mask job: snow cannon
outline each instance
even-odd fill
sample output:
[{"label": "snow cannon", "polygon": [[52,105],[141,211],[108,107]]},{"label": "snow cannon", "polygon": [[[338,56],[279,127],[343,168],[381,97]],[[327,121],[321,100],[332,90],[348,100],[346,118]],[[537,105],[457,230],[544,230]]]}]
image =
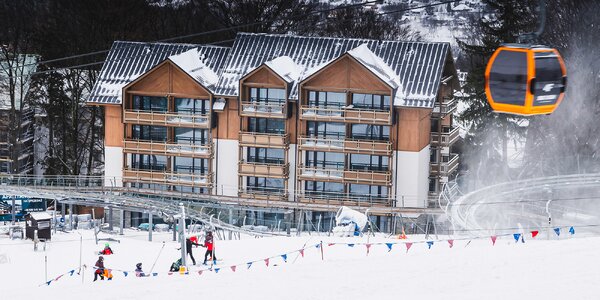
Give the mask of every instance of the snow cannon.
[{"label": "snow cannon", "polygon": [[543,46],[532,46],[520,44],[509,44],[499,48],[494,52],[489,61],[485,73],[485,91],[488,102],[495,112],[528,116],[531,115],[550,114],[556,109],[563,99],[567,80],[565,63],[557,50]]},{"label": "snow cannon", "polygon": [[344,206],[342,206],[338,211],[335,218],[336,220],[336,226],[332,230],[334,235],[343,237],[352,236],[359,236],[366,227],[368,221],[368,217],[364,214],[357,211]]}]

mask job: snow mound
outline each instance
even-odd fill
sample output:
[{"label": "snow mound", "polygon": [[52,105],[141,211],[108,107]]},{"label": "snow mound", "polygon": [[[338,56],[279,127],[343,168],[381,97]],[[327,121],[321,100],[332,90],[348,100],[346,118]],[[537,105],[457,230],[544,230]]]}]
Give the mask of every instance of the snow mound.
[{"label": "snow mound", "polygon": [[203,62],[204,56],[197,47],[176,55],[171,55],[168,59],[178,66],[184,71],[204,86],[212,90],[218,82],[219,78],[217,74],[212,70]]}]

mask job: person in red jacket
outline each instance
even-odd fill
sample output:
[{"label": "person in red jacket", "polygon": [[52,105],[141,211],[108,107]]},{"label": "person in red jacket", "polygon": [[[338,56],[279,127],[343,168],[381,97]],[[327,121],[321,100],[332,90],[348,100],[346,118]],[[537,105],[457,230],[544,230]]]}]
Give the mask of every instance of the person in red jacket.
[{"label": "person in red jacket", "polygon": [[94,280],[95,281],[96,281],[98,276],[100,276],[100,280],[104,280],[104,269],[105,269],[103,261],[104,261],[104,257],[100,256],[97,261],[95,265]]},{"label": "person in red jacket", "polygon": [[206,265],[206,262],[209,255],[211,256],[211,260],[216,261],[217,259],[214,253],[214,241],[213,236],[211,231],[208,231],[206,235],[204,245],[207,249],[205,253],[204,260],[203,264]]}]

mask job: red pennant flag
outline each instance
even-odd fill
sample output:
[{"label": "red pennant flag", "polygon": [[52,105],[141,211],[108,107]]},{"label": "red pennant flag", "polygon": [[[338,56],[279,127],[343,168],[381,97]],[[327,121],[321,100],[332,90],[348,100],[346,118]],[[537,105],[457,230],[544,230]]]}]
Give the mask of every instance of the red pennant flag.
[{"label": "red pennant flag", "polygon": [[62,276],[63,278],[64,273],[63,275],[61,275],[55,278],[54,281],[58,281]]},{"label": "red pennant flag", "polygon": [[498,236],[491,236],[491,239],[494,246],[497,238],[497,237]]},{"label": "red pennant flag", "polygon": [[269,258],[268,258],[264,260],[267,267],[269,266]]},{"label": "red pennant flag", "polygon": [[[174,273],[172,272],[168,272],[168,275],[172,275]],[[200,270],[200,272],[201,272],[201,271]]]},{"label": "red pennant flag", "polygon": [[300,249],[302,250],[299,250],[299,252],[303,258],[304,256],[304,249]]},{"label": "red pennant flag", "polygon": [[535,230],[536,231],[531,231],[532,238],[534,238],[538,235],[539,231]]},{"label": "red pennant flag", "polygon": [[332,246],[336,244],[334,243],[329,243],[328,246]]},{"label": "red pennant flag", "polygon": [[236,266],[234,265],[235,266],[231,266],[231,269],[234,273],[236,270]]},{"label": "red pennant flag", "polygon": [[412,243],[405,243],[406,248],[406,252],[408,252],[412,245]]},{"label": "red pennant flag", "polygon": [[201,270],[197,272],[199,273],[197,274],[202,275],[203,271]]},{"label": "red pennant flag", "polygon": [[449,248],[452,248],[453,246],[453,240],[448,240],[449,246]]},{"label": "red pennant flag", "polygon": [[373,245],[370,244],[366,244],[367,252],[367,256],[369,253],[370,247]]}]

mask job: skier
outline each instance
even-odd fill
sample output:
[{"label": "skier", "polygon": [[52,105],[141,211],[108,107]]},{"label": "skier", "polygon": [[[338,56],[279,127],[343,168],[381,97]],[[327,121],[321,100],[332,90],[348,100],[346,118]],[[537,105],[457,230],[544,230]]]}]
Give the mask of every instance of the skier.
[{"label": "skier", "polygon": [[96,281],[98,276],[100,276],[100,280],[104,280],[104,264],[103,262],[104,260],[103,256],[100,256],[97,261],[95,265],[96,269],[94,273],[94,281]]},{"label": "skier", "polygon": [[136,263],[136,267],[135,272],[137,277],[145,277],[145,275],[142,269],[142,263],[138,263],[137,265]]},{"label": "skier", "polygon": [[206,235],[204,245],[207,249],[205,253],[204,260],[203,264],[206,265],[207,258],[210,254],[211,260],[216,261],[217,259],[214,253],[214,242],[213,238],[212,231],[208,231]]},{"label": "skier", "polygon": [[104,255],[109,255],[114,254],[112,250],[109,245],[109,243],[105,243],[105,247],[102,251],[101,250],[99,254]]},{"label": "skier", "polygon": [[[188,253],[191,259],[192,259],[193,265],[196,265],[196,262],[194,256],[193,258],[192,247],[193,245],[197,246],[201,246],[200,244],[193,242],[190,238],[186,238],[186,249],[187,255]],[[179,251],[182,248],[178,248]]]}]

